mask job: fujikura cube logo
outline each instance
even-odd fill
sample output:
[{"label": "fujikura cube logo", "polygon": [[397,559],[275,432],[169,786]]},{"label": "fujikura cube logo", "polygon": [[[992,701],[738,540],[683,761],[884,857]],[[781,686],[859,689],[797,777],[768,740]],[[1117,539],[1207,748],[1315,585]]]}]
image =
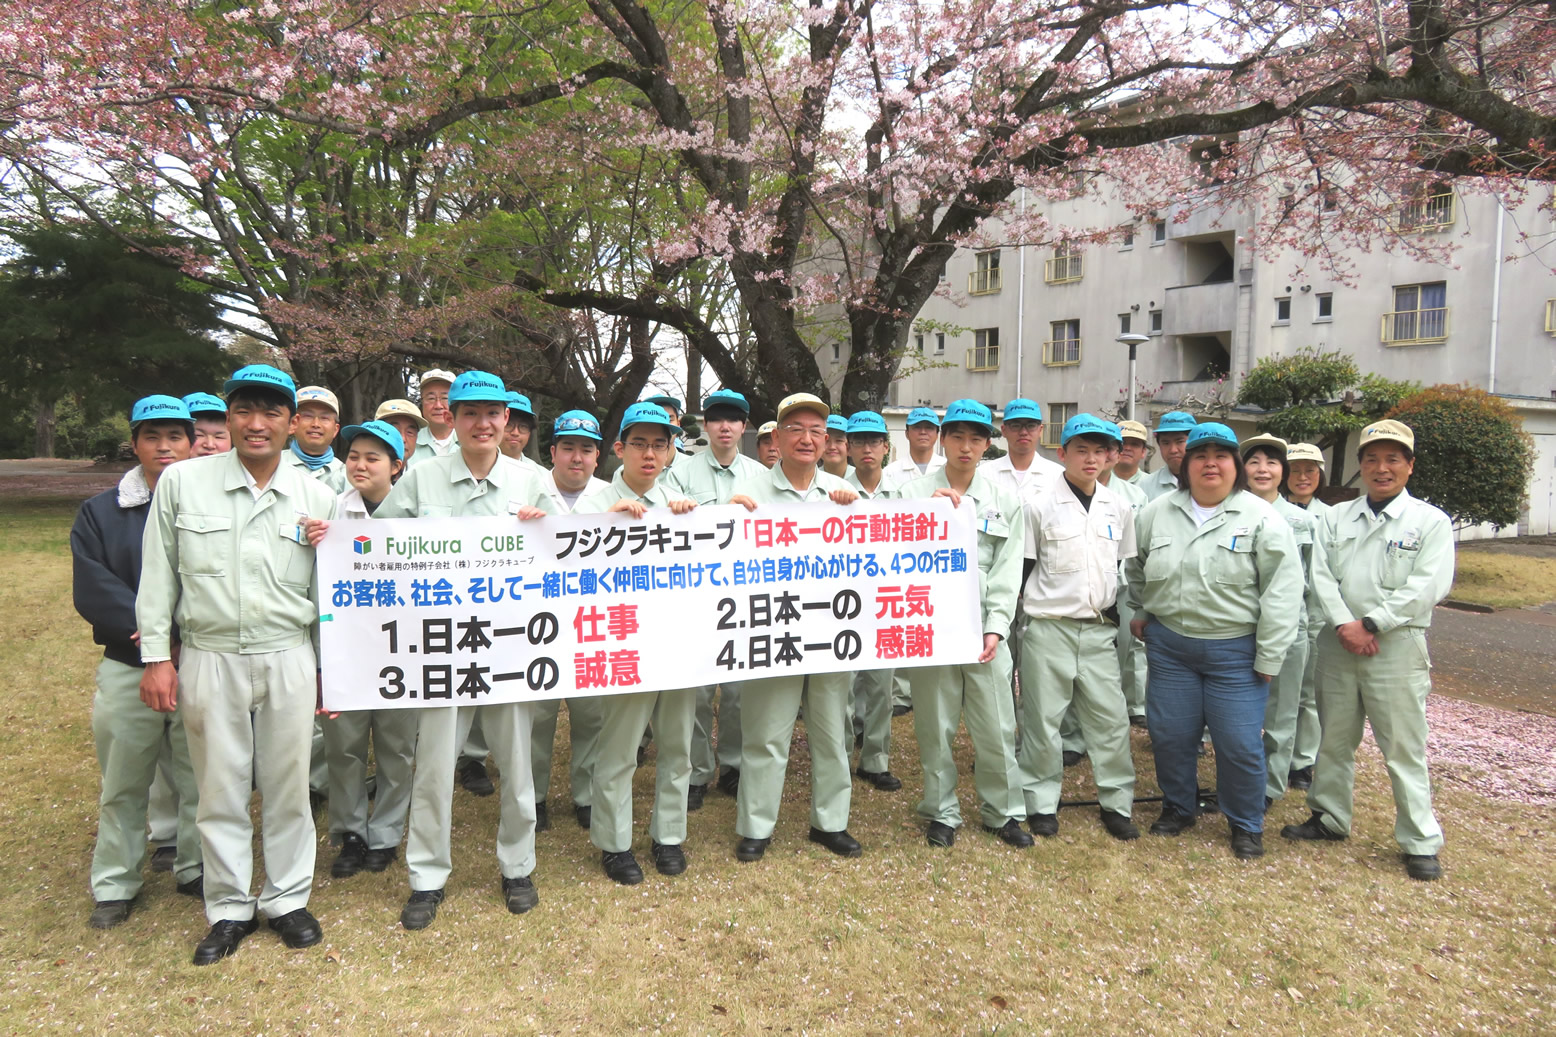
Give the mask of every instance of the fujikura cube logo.
[{"label": "fujikura cube logo", "polygon": [[371,553],[372,547],[372,541],[370,537],[363,535],[353,538],[353,549],[356,554],[363,555]]}]

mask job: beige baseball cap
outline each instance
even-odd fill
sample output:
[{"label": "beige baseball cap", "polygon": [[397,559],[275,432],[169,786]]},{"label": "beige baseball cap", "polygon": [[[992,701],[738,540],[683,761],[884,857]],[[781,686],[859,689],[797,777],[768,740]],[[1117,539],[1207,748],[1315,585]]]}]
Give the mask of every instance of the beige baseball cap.
[{"label": "beige baseball cap", "polygon": [[457,377],[453,372],[441,369],[430,369],[422,374],[419,381],[419,386],[424,387],[431,381],[441,381],[452,385]]},{"label": "beige baseball cap", "polygon": [[770,436],[775,430],[777,425],[776,421],[768,421],[759,426],[757,433],[758,440],[764,436]]},{"label": "beige baseball cap", "polygon": [[1409,426],[1394,420],[1382,420],[1362,429],[1358,450],[1374,442],[1391,441],[1401,444],[1414,454],[1414,432]]},{"label": "beige baseball cap", "polygon": [[304,386],[296,390],[296,402],[299,407],[304,403],[313,402],[323,403],[334,411],[338,419],[340,412],[339,400],[333,392],[323,386]]},{"label": "beige baseball cap", "polygon": [[426,428],[429,424],[416,405],[407,400],[401,399],[392,399],[380,404],[374,416],[375,420],[380,420],[392,418],[408,418],[414,421],[419,428]]},{"label": "beige baseball cap", "polygon": [[832,413],[829,405],[818,397],[809,393],[795,393],[784,398],[779,405],[777,412],[777,420],[781,422],[790,414],[798,410],[810,410],[818,414],[825,420]]},{"label": "beige baseball cap", "polygon": [[1135,439],[1149,443],[1149,431],[1145,425],[1137,421],[1126,420],[1119,423],[1119,427],[1122,439]]},{"label": "beige baseball cap", "polygon": [[1318,464],[1321,470],[1325,470],[1326,464],[1322,450],[1314,444],[1304,443],[1293,443],[1288,446],[1287,455],[1288,462],[1303,461],[1310,461]]},{"label": "beige baseball cap", "polygon": [[1283,439],[1266,433],[1250,437],[1242,441],[1239,447],[1240,456],[1246,458],[1250,451],[1259,447],[1271,448],[1289,459],[1289,444]]}]

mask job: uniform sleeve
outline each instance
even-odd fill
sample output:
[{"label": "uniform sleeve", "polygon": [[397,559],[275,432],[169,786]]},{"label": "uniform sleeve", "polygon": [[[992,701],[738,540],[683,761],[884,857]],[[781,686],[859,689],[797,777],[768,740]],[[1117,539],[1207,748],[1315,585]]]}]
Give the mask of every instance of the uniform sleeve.
[{"label": "uniform sleeve", "polygon": [[175,467],[166,472],[159,482],[143,534],[142,570],[135,605],[136,620],[141,635],[140,650],[143,662],[161,661],[171,658],[174,615],[180,592],[178,577],[178,548],[176,524],[180,470]]},{"label": "uniform sleeve", "polygon": [[1271,510],[1261,526],[1255,551],[1260,583],[1259,615],[1256,631],[1254,670],[1258,673],[1273,676],[1280,672],[1285,656],[1297,637],[1302,599],[1305,589],[1300,552],[1288,524]]},{"label": "uniform sleeve", "polygon": [[995,550],[985,585],[984,634],[996,634],[1003,638],[1008,636],[1014,615],[1021,583],[1023,554],[1027,539],[1025,507],[1012,508],[1011,528]]},{"label": "uniform sleeve", "polygon": [[1153,509],[1147,507],[1141,511],[1138,521],[1132,525],[1132,535],[1135,539],[1137,551],[1124,562],[1125,590],[1125,601],[1129,609],[1137,613],[1142,612],[1143,606],[1144,574],[1146,561],[1149,553],[1149,547],[1140,548],[1141,544],[1149,545]]},{"label": "uniform sleeve", "polygon": [[1122,531],[1119,543],[1118,559],[1121,564],[1135,557],[1138,551],[1135,528],[1135,518],[1133,510],[1126,501],[1121,500],[1121,515]]},{"label": "uniform sleeve", "polygon": [[380,504],[373,514],[374,519],[403,518],[417,517],[419,510],[419,480],[416,472],[408,470],[393,487],[388,495]]},{"label": "uniform sleeve", "polygon": [[1038,534],[1041,527],[1041,519],[1036,502],[1023,497],[1021,510],[1023,514],[1024,524],[1024,532],[1022,537],[1024,558],[1034,560],[1038,559]]},{"label": "uniform sleeve", "polygon": [[1424,618],[1451,589],[1455,568],[1455,551],[1450,523],[1444,515],[1438,514],[1423,533],[1417,559],[1410,575],[1400,587],[1388,592],[1380,606],[1370,611],[1369,615],[1382,633]]},{"label": "uniform sleeve", "polygon": [[72,527],[70,538],[73,561],[73,598],[76,611],[94,628],[113,641],[128,642],[136,630],[135,591],[109,567],[102,533],[93,511],[83,504]]},{"label": "uniform sleeve", "polygon": [[1338,510],[1333,509],[1322,516],[1315,534],[1312,574],[1312,591],[1317,607],[1314,621],[1336,627],[1352,621],[1357,617],[1353,616],[1343,598],[1338,577],[1332,568],[1342,560],[1330,553],[1327,547],[1336,533]]}]

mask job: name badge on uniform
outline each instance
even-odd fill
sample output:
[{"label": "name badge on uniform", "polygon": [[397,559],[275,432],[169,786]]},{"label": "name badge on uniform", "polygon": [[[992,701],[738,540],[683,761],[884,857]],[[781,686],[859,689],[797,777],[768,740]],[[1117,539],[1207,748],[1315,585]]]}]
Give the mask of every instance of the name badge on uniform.
[{"label": "name badge on uniform", "polygon": [[282,538],[304,546],[308,546],[308,542],[305,527],[300,523],[281,523],[279,527],[279,534]]},{"label": "name badge on uniform", "polygon": [[1410,529],[1405,531],[1398,541],[1398,546],[1403,550],[1419,550],[1421,541],[1420,533],[1419,529]]},{"label": "name badge on uniform", "polygon": [[979,517],[982,523],[982,532],[989,532],[991,523],[998,524],[1002,522],[1002,516],[1000,512],[997,508],[991,506],[984,511]]},{"label": "name badge on uniform", "polygon": [[517,516],[523,504],[519,501],[510,499],[507,503],[507,513],[511,516]]}]

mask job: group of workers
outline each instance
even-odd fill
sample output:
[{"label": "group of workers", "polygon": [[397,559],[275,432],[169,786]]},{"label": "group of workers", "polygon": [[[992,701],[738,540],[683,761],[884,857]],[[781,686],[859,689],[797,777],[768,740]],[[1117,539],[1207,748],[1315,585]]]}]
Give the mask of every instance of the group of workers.
[{"label": "group of workers", "polygon": [[[537,907],[535,833],[547,830],[559,701],[320,713],[315,549],[335,519],[626,513],[727,504],[753,510],[790,502],[946,497],[975,515],[982,645],[975,663],[780,676],[665,691],[568,698],[571,802],[610,879],[629,886],[645,879],[634,849],[632,780],[651,738],[656,772],[647,854],[660,875],[685,872],[687,821],[713,786],[736,798],[736,859],[760,861],[774,836],[796,724],[803,717],[811,767],[810,841],[846,858],[863,853],[848,827],[854,778],[886,793],[903,787],[890,768],[892,717],[911,713],[924,787],[916,811],[930,846],[952,848],[962,824],[953,736],[967,727],[981,827],[1015,849],[1056,834],[1064,767],[1090,757],[1104,831],[1118,840],[1138,839],[1130,726],[1147,729],[1163,803],[1151,833],[1177,836],[1205,812],[1197,771],[1207,735],[1215,753],[1215,801],[1239,859],[1261,856],[1264,814],[1289,788],[1306,789],[1311,818],[1281,831],[1289,840],[1344,840],[1350,833],[1355,753],[1368,720],[1387,762],[1396,802],[1396,837],[1411,878],[1437,879],[1442,833],[1433,815],[1425,756],[1426,626],[1453,579],[1453,540],[1446,515],[1407,492],[1415,442],[1406,425],[1380,420],[1360,435],[1360,496],[1331,508],[1319,500],[1325,459],[1318,448],[1261,435],[1240,442],[1227,425],[1170,411],[1153,431],[1163,467],[1145,473],[1152,431],[1082,413],[1063,423],[1054,462],[1040,455],[1042,411],[1031,399],[1010,400],[1000,418],[973,399],[908,413],[906,456],[892,460],[886,419],[871,410],[840,417],[815,395],[791,394],[757,435],[758,461],[739,452],[751,408],[742,394],[721,388],[701,402],[706,448],[684,452],[680,401],[661,395],[628,407],[612,440],[589,411],[564,411],[551,425],[549,470],[525,453],[537,422],[530,400],[487,372],[426,371],[416,401],[387,400],[371,420],[342,428],[337,396],[267,365],[248,365],[226,382],[225,395],[147,396],[130,414],[135,465],[114,488],[84,503],[72,531],[76,605],[103,647],[92,716],[102,781],[89,925],[109,929],[130,917],[148,850],[182,893],[202,899],[211,928],[194,950],[196,965],[228,957],[264,917],[289,948],[318,944],[322,928],[308,909],[318,839],[311,806],[327,799],[335,878],[392,867],[404,842],[409,893],[400,920],[411,931],[433,923],[450,876],[454,787],[500,797],[496,849],[500,895],[514,914]],[[263,885],[253,897],[252,791],[261,794]],[[607,447],[620,462],[608,482],[595,475]],[[984,459],[1001,436],[1004,456]]]}]

